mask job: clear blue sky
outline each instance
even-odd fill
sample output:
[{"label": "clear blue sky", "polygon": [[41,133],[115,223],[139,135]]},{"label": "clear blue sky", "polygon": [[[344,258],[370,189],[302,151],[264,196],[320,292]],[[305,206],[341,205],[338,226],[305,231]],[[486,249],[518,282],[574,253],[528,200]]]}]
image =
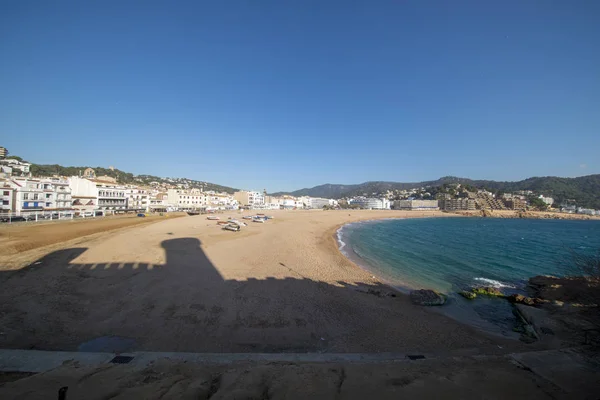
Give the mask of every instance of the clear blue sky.
[{"label": "clear blue sky", "polygon": [[419,181],[450,175],[510,181],[540,175],[577,176],[600,172],[600,1],[480,1],[326,1],[322,0],[274,1],[25,1],[0,1],[0,145],[33,162],[69,165],[114,166],[130,172],[194,178],[247,189],[290,190],[326,183],[358,183],[370,180]]}]

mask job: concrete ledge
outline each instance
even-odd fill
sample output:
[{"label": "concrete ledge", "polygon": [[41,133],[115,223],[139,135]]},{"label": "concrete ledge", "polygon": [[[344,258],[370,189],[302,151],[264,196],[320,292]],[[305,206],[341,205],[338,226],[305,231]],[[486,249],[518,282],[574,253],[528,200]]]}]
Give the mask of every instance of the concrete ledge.
[{"label": "concrete ledge", "polygon": [[[131,352],[118,355],[134,357],[127,365],[143,367],[158,359],[167,358],[174,360],[205,364],[228,364],[240,362],[303,362],[320,363],[343,362],[405,362],[412,361],[408,354],[392,353],[196,353],[174,352]],[[67,362],[76,362],[82,365],[94,365],[108,363],[118,354],[110,353],[76,352],[29,350],[17,350],[7,349],[0,351],[0,371],[7,372],[32,372],[37,373],[47,371],[58,367]],[[431,358],[425,355],[425,359]]]},{"label": "concrete ledge", "polygon": [[83,365],[93,365],[107,363],[114,357],[114,354],[106,353],[65,352],[57,351],[18,350],[0,350],[0,371],[5,372],[32,372],[37,373],[47,371],[59,367],[65,362],[71,360],[79,363]]}]

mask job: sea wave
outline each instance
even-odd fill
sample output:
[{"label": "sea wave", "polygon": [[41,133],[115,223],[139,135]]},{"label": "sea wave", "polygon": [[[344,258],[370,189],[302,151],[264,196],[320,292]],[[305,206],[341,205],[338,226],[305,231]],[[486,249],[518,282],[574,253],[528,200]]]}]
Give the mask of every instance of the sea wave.
[{"label": "sea wave", "polygon": [[515,290],[516,286],[496,280],[481,277],[477,277],[473,280],[484,283],[487,286],[489,286],[497,288],[511,288]]},{"label": "sea wave", "polygon": [[339,250],[342,251],[342,250],[346,245],[342,238],[343,236],[343,232],[342,234],[343,227],[341,227],[341,228],[337,230],[337,238],[339,245]]}]

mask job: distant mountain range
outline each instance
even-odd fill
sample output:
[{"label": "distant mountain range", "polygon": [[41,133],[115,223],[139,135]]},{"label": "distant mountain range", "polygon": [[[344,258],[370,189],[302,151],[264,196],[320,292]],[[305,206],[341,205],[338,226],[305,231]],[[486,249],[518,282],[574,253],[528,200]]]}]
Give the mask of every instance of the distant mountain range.
[{"label": "distant mountain range", "polygon": [[[447,176],[432,181],[414,182],[394,182],[374,181],[357,184],[346,185],[340,184],[326,184],[294,191],[271,193],[275,196],[286,194],[294,196],[304,196],[330,198],[337,199],[360,195],[370,196],[374,194],[384,193],[390,190],[406,190],[424,187],[437,187],[447,184],[458,183],[492,191],[511,192],[523,190],[531,190],[537,194],[543,194],[554,198],[556,203],[561,203],[567,200],[573,200],[577,206],[589,208],[600,209],[600,174],[572,178],[552,177],[534,177],[519,181],[508,181],[474,180],[466,178]],[[136,175],[116,169],[108,169],[100,167],[92,167],[98,176],[110,176],[116,178],[119,183],[130,184],[148,184],[153,181],[162,183],[179,184],[183,183],[192,187],[221,192],[233,193],[238,189],[217,184],[184,178],[165,178],[149,175]],[[55,174],[65,176],[77,176],[89,167],[65,167],[58,165],[49,165],[31,164],[30,171],[35,176],[51,176]],[[9,158],[21,159],[15,156],[10,156]]]},{"label": "distant mountain range", "polygon": [[305,196],[331,198],[336,199],[360,195],[371,195],[375,193],[384,193],[389,190],[406,190],[423,187],[434,187],[452,183],[459,183],[493,191],[512,192],[522,190],[531,190],[538,193],[553,197],[557,203],[570,199],[574,200],[578,206],[600,209],[600,174],[572,178],[550,177],[534,177],[519,181],[512,182],[504,181],[480,180],[448,176],[433,181],[413,182],[408,183],[375,181],[352,185],[332,184],[326,184],[294,191],[273,193],[273,195],[288,194],[294,196]]}]

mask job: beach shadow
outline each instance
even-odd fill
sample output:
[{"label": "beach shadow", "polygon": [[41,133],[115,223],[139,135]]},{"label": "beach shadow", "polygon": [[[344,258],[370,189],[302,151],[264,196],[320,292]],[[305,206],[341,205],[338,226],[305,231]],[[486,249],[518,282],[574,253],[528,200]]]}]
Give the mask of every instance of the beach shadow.
[{"label": "beach shadow", "polygon": [[[442,329],[447,321],[423,318],[425,311],[410,305],[404,296],[397,296],[393,290],[381,284],[368,285],[341,281],[335,284],[297,278],[225,280],[202,249],[200,241],[194,237],[165,240],[161,244],[166,254],[166,262],[162,264],[123,262],[79,264],[72,261],[86,252],[86,248],[73,248],[56,251],[20,270],[0,273],[0,348],[58,350],[74,350],[91,341],[99,340],[103,343],[113,343],[113,336],[131,344],[126,350],[213,352],[353,352],[394,351],[407,348],[416,350],[423,346],[431,330]],[[469,334],[470,330],[465,327],[463,332],[454,331],[448,335],[447,342],[436,335],[428,345],[443,347],[454,341],[457,334]],[[279,262],[274,267],[288,269]]]}]

